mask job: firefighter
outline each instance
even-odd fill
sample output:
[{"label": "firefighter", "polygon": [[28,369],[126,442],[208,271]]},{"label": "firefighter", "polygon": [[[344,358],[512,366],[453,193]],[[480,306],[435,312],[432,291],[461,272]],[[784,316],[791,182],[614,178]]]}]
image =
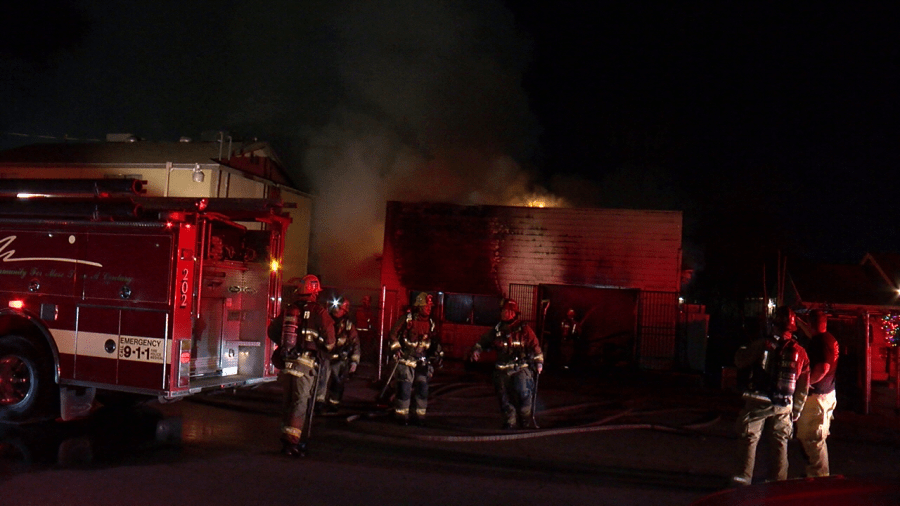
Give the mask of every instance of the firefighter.
[{"label": "firefighter", "polygon": [[280,344],[276,352],[282,367],[280,378],[284,388],[284,397],[282,433],[283,453],[292,457],[301,457],[306,455],[308,439],[317,381],[322,364],[322,358],[333,350],[335,345],[334,322],[326,309],[316,301],[321,289],[319,279],[314,275],[305,275],[299,282],[295,291],[296,298],[271,325],[270,335],[277,334],[280,326]]},{"label": "firefighter", "polygon": [[500,322],[482,336],[479,342],[474,345],[470,357],[472,361],[478,361],[482,352],[493,349],[498,353],[493,376],[493,382],[504,420],[503,429],[508,430],[515,428],[535,428],[534,417],[535,386],[538,375],[542,372],[544,357],[538,340],[534,332],[525,322],[520,320],[517,302],[511,299],[502,299],[500,309]]},{"label": "firefighter", "polygon": [[435,367],[440,367],[443,355],[439,337],[436,331],[435,323],[431,316],[433,305],[433,296],[424,292],[417,294],[412,309],[396,322],[390,332],[390,350],[395,362],[394,378],[396,382],[394,405],[394,418],[402,425],[407,425],[410,420],[410,406],[412,401],[415,416],[411,420],[417,425],[424,425],[427,408],[428,392],[428,383],[433,374]]},{"label": "firefighter", "polygon": [[334,323],[335,337],[336,341],[334,347],[323,362],[322,376],[320,378],[316,402],[330,412],[337,412],[343,395],[345,383],[349,375],[356,372],[361,356],[360,342],[356,327],[349,315],[350,305],[349,300],[341,298],[333,303],[330,313]]},{"label": "firefighter", "polygon": [[793,424],[800,416],[807,396],[810,370],[807,354],[792,335],[796,328],[795,314],[789,307],[783,306],[777,309],[773,325],[774,331],[769,336],[754,341],[738,350],[735,357],[735,365],[742,370],[749,370],[749,385],[744,395],[745,405],[738,417],[736,427],[739,433],[740,445],[740,469],[732,478],[733,485],[750,485],[753,477],[757,445],[764,431],[771,436],[771,452],[772,462],[770,469],[771,478],[777,480],[787,480],[788,464],[787,444],[793,432]]}]

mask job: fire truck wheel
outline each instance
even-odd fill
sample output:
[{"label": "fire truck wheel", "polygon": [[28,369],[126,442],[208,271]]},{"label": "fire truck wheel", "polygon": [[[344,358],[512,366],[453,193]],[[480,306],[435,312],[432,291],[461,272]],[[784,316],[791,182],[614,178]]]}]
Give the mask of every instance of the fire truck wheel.
[{"label": "fire truck wheel", "polygon": [[0,421],[22,422],[54,415],[51,410],[54,401],[58,401],[58,397],[55,393],[56,387],[52,379],[49,361],[40,359],[40,353],[29,340],[19,336],[0,337]]}]

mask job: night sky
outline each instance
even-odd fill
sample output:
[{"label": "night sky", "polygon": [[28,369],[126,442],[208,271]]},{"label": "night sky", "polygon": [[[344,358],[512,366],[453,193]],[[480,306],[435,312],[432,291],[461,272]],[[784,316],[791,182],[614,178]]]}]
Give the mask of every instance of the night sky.
[{"label": "night sky", "polygon": [[535,66],[526,73],[526,85],[537,98],[535,109],[545,131],[541,141],[548,147],[542,167],[554,167],[543,173],[552,180],[563,166],[584,175],[593,170],[606,206],[626,205],[635,187],[618,194],[623,178],[650,177],[659,194],[657,202],[696,212],[696,217],[755,215],[765,220],[775,220],[805,254],[855,262],[867,248],[895,248],[892,175],[898,165],[898,72],[900,41],[894,28],[900,8],[852,4],[805,9],[756,3],[711,3],[701,8],[673,4],[664,6],[576,7],[581,2],[564,2],[557,8],[544,8],[521,15],[537,39]]},{"label": "night sky", "polygon": [[365,272],[380,243],[385,200],[436,200],[465,204],[520,204],[537,195],[578,206],[684,210],[686,265],[702,270],[723,258],[752,262],[777,252],[839,262],[858,262],[866,251],[900,251],[900,238],[894,229],[894,172],[900,161],[897,90],[900,60],[897,26],[900,8],[888,2],[806,6],[753,2],[619,2],[466,0],[451,2],[387,1],[240,2],[236,1],[149,2],[40,1],[0,7],[0,91],[6,99],[0,118],[0,148],[64,138],[103,140],[107,133],[130,132],[148,140],[169,141],[219,130],[272,142],[306,189],[323,196],[319,251],[339,252],[351,271]]}]

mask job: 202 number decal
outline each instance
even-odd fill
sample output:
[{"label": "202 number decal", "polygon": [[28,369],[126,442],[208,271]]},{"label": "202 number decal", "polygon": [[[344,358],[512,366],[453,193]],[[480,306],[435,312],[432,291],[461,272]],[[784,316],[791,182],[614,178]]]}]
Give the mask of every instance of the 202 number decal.
[{"label": "202 number decal", "polygon": [[190,285],[189,284],[189,269],[185,268],[182,271],[182,277],[180,287],[180,307],[185,309],[188,305],[188,298]]}]

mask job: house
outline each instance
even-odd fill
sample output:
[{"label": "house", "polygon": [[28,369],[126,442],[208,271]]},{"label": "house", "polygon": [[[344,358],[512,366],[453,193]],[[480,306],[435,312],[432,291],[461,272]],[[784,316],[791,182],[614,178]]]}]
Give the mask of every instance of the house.
[{"label": "house", "polygon": [[869,413],[874,385],[894,383],[896,404],[900,409],[900,394],[896,390],[898,353],[895,332],[890,329],[900,323],[900,255],[870,253],[858,264],[828,264],[795,259],[787,263],[784,302],[798,309],[801,320],[813,309],[824,309],[829,315],[829,330],[839,341],[841,352],[838,365],[838,388],[842,393],[842,398],[854,404],[853,409]]},{"label": "house", "polygon": [[268,143],[262,142],[236,143],[226,133],[219,133],[216,139],[199,141],[183,138],[178,142],[154,142],[141,140],[131,134],[109,134],[106,142],[73,142],[36,144],[0,151],[0,179],[78,179],[133,178],[145,181],[146,196],[209,198],[280,198],[285,204],[285,210],[291,215],[292,223],[287,232],[283,272],[284,280],[306,274],[309,254],[311,218],[313,202],[311,196],[296,189],[285,167]]},{"label": "house", "polygon": [[462,359],[478,338],[498,320],[501,297],[517,299],[523,318],[535,328],[543,342],[554,339],[554,330],[568,309],[574,309],[583,323],[587,354],[593,362],[614,365],[622,360],[656,370],[674,366],[681,280],[682,214],[678,211],[490,206],[469,206],[391,201],[387,206],[381,276],[382,285],[383,335],[417,294],[424,291],[435,296],[446,355]]}]

